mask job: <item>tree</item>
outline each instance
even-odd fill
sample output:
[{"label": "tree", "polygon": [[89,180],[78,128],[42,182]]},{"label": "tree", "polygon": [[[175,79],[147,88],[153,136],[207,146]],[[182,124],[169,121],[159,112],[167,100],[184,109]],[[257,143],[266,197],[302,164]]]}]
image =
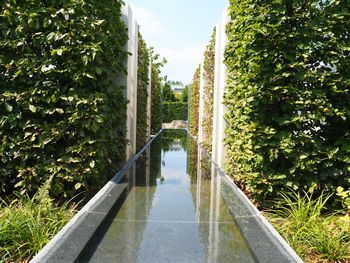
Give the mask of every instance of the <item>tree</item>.
[{"label": "tree", "polygon": [[182,102],[188,102],[188,92],[190,85],[186,85],[184,89],[183,90],[182,96],[181,99]]},{"label": "tree", "polygon": [[174,93],[171,87],[172,83],[172,81],[166,81],[163,86],[163,100],[167,102],[175,102],[179,100],[176,98]]}]

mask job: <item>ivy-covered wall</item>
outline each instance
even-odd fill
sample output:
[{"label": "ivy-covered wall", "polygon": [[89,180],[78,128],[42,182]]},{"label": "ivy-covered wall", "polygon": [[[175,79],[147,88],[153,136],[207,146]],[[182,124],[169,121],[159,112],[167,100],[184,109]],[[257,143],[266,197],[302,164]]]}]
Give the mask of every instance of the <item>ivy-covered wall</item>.
[{"label": "ivy-covered wall", "polygon": [[84,189],[88,191],[99,188],[116,170],[119,162],[124,159],[125,137],[126,101],[123,95],[123,88],[115,84],[117,78],[124,69],[122,65],[127,56],[123,48],[127,40],[126,27],[120,19],[121,13],[122,1],[93,0],[85,1],[57,0],[46,0],[15,1],[5,0],[1,2],[0,19],[0,184],[1,192],[12,191],[13,186],[22,193],[32,193],[53,174],[52,196],[71,196]]},{"label": "ivy-covered wall", "polygon": [[150,59],[150,51],[147,47],[146,42],[142,38],[141,34],[139,34],[138,51],[138,64],[137,87],[137,110],[136,143],[137,151],[141,149],[146,143],[148,138],[147,131],[147,115],[148,93],[148,89],[150,81],[149,76],[149,66],[151,62]]},{"label": "ivy-covered wall", "polygon": [[174,120],[187,120],[188,116],[188,103],[186,102],[164,102],[163,105],[163,122],[165,123],[169,123],[173,121]]},{"label": "ivy-covered wall", "polygon": [[227,126],[225,142],[228,150],[228,171],[239,182],[243,183],[248,191],[260,202],[265,203],[279,192],[294,190],[308,190],[313,188],[320,191],[350,184],[350,160],[349,156],[350,146],[350,79],[350,37],[350,6],[348,1],[313,0],[309,1],[271,1],[231,0],[230,13],[231,21],[227,29],[229,41],[226,51],[226,62],[229,73],[225,101],[227,108]]},{"label": "ivy-covered wall", "polygon": [[190,95],[189,116],[189,130],[193,136],[198,136],[198,128],[199,108],[199,97],[200,77],[200,67],[198,67],[195,72],[190,90]]},{"label": "ivy-covered wall", "polygon": [[211,152],[212,148],[213,121],[213,117],[214,83],[215,56],[215,41],[216,31],[215,28],[209,43],[206,48],[204,55],[203,73],[204,83],[205,83],[203,93],[203,102],[204,108],[202,124],[203,133],[202,144],[208,152]]},{"label": "ivy-covered wall", "polygon": [[162,107],[163,100],[162,99],[162,83],[163,79],[161,76],[161,72],[160,70],[166,61],[161,61],[163,62],[158,61],[159,59],[159,55],[157,54],[153,54],[152,57],[152,65],[151,86],[152,104],[151,127],[151,133],[153,134],[157,134],[162,127],[163,120]]}]

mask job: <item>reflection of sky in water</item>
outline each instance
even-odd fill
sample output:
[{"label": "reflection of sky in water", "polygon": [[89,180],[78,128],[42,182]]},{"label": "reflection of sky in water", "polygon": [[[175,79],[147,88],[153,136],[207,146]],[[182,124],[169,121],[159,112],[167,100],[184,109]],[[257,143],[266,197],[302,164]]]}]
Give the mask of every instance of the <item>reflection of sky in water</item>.
[{"label": "reflection of sky in water", "polygon": [[[206,257],[206,247],[204,243],[199,229],[195,222],[196,218],[196,210],[190,188],[190,176],[186,173],[187,161],[187,155],[185,151],[181,150],[162,152],[162,157],[161,178],[157,178],[157,186],[153,195],[153,199],[147,222],[143,234],[145,236],[152,236],[153,238],[142,239],[136,262],[144,262],[151,259],[155,262],[163,262],[173,258],[174,260],[169,262],[204,262]],[[158,248],[157,257],[151,256],[149,251],[150,247]],[[155,222],[162,219],[173,223],[158,223],[155,227]],[[194,223],[183,223],[182,220]],[[183,255],[178,251],[186,251]]]},{"label": "reflection of sky in water", "polygon": [[[220,195],[220,184],[217,177],[214,182],[209,179],[202,180],[201,173],[202,169],[198,169],[198,175],[193,182],[187,171],[188,156],[186,151],[176,149],[165,152],[163,147],[163,152],[155,152],[156,156],[162,156],[156,160],[162,163],[160,178],[156,178],[157,184],[150,184],[146,187],[147,183],[138,185],[132,188],[113,222],[89,262],[118,262],[167,263],[176,262],[195,263],[199,262],[248,263],[254,262],[229,210]],[[144,180],[151,182],[156,174],[145,168]],[[194,161],[198,161],[198,156],[189,156]]]},{"label": "reflection of sky in water", "polygon": [[185,151],[181,150],[182,151],[173,151],[163,152],[162,159],[161,178],[157,179],[157,184],[164,185],[190,185],[190,178],[186,174],[186,168],[187,156]]},{"label": "reflection of sky in water", "polygon": [[187,185],[190,183],[190,179],[187,175],[186,177],[186,171],[184,170],[181,171],[172,169],[171,168],[163,167],[161,171],[161,178],[163,179],[159,179],[158,178],[157,183],[164,184],[170,184]]},{"label": "reflection of sky in water", "polygon": [[167,152],[163,152],[162,157],[163,167],[167,166],[166,167],[166,168],[179,171],[186,171],[186,168],[187,156],[185,151],[171,151]]}]

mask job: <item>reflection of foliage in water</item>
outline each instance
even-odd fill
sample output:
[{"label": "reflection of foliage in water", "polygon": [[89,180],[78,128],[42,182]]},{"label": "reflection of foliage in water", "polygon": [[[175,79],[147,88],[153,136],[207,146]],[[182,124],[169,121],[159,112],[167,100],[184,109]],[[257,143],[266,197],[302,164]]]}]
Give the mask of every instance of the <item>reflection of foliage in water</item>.
[{"label": "reflection of foliage in water", "polygon": [[163,132],[162,141],[162,148],[163,152],[176,151],[187,151],[187,140],[186,131],[182,130],[166,130]]},{"label": "reflection of foliage in water", "polygon": [[201,151],[196,141],[189,137],[188,142],[188,173],[191,178],[192,182],[197,179],[198,173],[200,168],[201,176],[202,178],[209,179],[211,178],[211,170],[212,164],[208,157],[206,153]]},{"label": "reflection of foliage in water", "polygon": [[136,180],[135,185],[138,186],[145,186],[146,180],[146,170],[147,158],[148,158],[146,154],[145,154],[146,152],[140,156],[136,163]]},{"label": "reflection of foliage in water", "polygon": [[151,146],[150,163],[151,183],[151,185],[155,185],[156,183],[156,179],[160,177],[161,165],[161,156],[162,144],[162,140],[160,136],[159,138],[155,139],[152,144]]},{"label": "reflection of foliage in water", "polygon": [[204,153],[203,152],[200,161],[201,175],[203,178],[207,178],[210,179],[211,177],[211,170],[212,164],[209,160],[206,154]]},{"label": "reflection of foliage in water", "polygon": [[197,173],[198,155],[198,146],[196,142],[189,136],[188,141],[188,173],[191,179],[191,182],[195,182],[195,181],[197,178]]}]

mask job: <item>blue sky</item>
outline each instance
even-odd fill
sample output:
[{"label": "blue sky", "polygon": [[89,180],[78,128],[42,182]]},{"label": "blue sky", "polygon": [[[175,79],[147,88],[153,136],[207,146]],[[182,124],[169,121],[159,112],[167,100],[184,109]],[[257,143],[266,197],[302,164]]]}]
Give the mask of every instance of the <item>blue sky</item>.
[{"label": "blue sky", "polygon": [[165,57],[169,61],[163,70],[163,75],[167,75],[170,80],[182,81],[185,84],[190,83],[194,72],[197,65],[201,63],[204,48],[210,40],[210,37],[215,26],[220,19],[226,5],[228,5],[228,0],[137,0],[129,0],[125,2],[130,4],[141,27],[141,32],[148,45],[154,47],[157,53]]}]

